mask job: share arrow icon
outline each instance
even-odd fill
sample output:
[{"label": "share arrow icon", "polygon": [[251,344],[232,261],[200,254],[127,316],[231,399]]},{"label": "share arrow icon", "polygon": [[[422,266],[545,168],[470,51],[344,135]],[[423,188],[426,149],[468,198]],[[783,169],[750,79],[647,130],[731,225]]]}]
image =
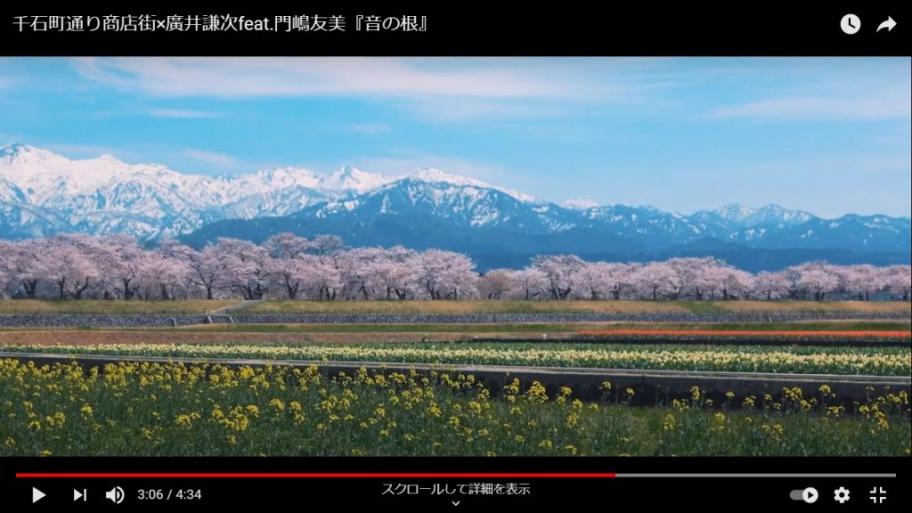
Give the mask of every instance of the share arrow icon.
[{"label": "share arrow icon", "polygon": [[888,16],[887,20],[883,21],[878,27],[876,31],[877,33],[883,29],[887,29],[889,33],[898,23],[890,16]]}]

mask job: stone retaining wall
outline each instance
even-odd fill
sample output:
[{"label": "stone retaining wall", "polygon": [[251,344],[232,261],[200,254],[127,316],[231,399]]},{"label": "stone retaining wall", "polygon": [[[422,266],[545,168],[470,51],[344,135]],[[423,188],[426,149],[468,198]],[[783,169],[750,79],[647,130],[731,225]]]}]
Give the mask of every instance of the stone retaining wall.
[{"label": "stone retaining wall", "polygon": [[[256,324],[436,324],[460,323],[465,324],[488,323],[574,323],[619,321],[624,322],[784,322],[788,321],[858,319],[863,320],[909,320],[901,314],[876,312],[798,312],[691,313],[683,312],[632,313],[514,313],[480,314],[310,314],[303,313],[261,314],[237,314],[233,316],[234,322]],[[175,325],[189,325],[210,322],[223,323],[230,322],[227,316],[139,314],[14,314],[0,316],[0,328],[28,327],[67,328],[88,327],[97,328],[120,327],[165,327]]]}]

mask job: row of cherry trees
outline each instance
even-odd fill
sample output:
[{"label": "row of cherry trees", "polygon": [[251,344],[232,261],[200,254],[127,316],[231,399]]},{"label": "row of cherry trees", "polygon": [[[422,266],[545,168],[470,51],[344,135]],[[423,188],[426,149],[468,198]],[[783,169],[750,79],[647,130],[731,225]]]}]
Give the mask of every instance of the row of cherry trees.
[{"label": "row of cherry trees", "polygon": [[800,264],[778,272],[749,273],[712,258],[675,258],[664,261],[640,263],[587,262],[574,255],[540,255],[525,269],[494,269],[479,275],[467,255],[434,249],[419,251],[402,248],[345,248],[338,237],[324,236],[308,239],[281,233],[258,245],[243,240],[223,238],[199,251],[169,239],[152,248],[144,248],[128,236],[67,235],[14,242],[0,241],[0,297],[47,298],[159,299],[240,297],[246,299],[279,298],[327,300],[490,299],[560,300],[567,299],[617,300],[626,299],[813,299],[886,297],[909,300],[912,274],[908,265],[877,267],[869,265],[837,266],[819,262]]}]

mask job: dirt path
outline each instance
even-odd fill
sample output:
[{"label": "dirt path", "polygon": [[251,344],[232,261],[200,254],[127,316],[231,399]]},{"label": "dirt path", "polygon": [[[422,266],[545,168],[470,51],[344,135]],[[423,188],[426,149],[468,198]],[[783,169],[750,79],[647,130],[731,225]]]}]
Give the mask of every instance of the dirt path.
[{"label": "dirt path", "polygon": [[212,311],[209,315],[230,315],[233,313],[243,310],[248,309],[266,300],[259,299],[261,300],[246,300],[236,304],[231,305]]}]

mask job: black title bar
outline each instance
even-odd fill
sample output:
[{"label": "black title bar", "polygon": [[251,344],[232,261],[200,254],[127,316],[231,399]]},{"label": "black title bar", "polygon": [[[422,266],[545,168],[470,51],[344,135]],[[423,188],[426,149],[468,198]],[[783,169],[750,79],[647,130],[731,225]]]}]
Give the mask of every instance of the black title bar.
[{"label": "black title bar", "polygon": [[[487,55],[532,56],[594,55],[670,56],[691,55],[911,55],[908,35],[912,24],[907,5],[896,2],[838,2],[815,6],[793,1],[719,5],[690,2],[669,6],[645,1],[632,5],[605,4],[599,7],[581,3],[531,4],[525,7],[459,2],[444,6],[429,3],[357,7],[302,2],[269,8],[248,4],[237,7],[196,8],[185,5],[145,7],[133,7],[123,4],[107,8],[78,6],[51,7],[9,2],[0,8],[0,54],[11,56],[136,55],[181,55],[474,56]],[[843,31],[843,17],[853,13],[861,24],[857,33]]]}]

